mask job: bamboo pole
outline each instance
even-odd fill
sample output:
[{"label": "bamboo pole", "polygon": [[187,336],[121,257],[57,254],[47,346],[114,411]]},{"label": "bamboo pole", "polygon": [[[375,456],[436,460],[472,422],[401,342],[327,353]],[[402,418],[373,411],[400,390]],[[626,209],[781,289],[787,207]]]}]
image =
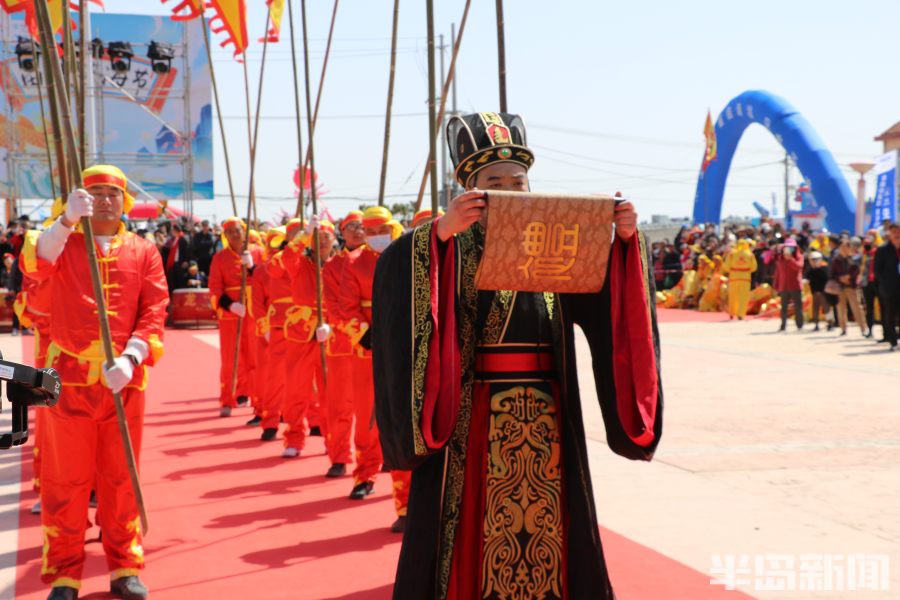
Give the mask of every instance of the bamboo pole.
[{"label": "bamboo pole", "polygon": [[[57,190],[55,181],[53,175],[53,148],[52,150],[49,129],[53,126],[49,124],[45,113],[44,96],[42,89],[42,81],[41,63],[44,59],[39,59],[36,53],[35,58],[38,97],[39,103],[48,163],[48,170],[51,188],[52,199],[57,198]],[[30,39],[33,49],[37,49],[38,46],[33,36],[30,35]]]},{"label": "bamboo pole", "polygon": [[437,130],[435,108],[435,56],[434,15],[433,0],[426,0],[427,32],[428,87],[429,148],[427,167],[430,179],[431,205],[432,215],[438,215],[438,191],[436,154]]},{"label": "bamboo pole", "polygon": [[[88,258],[88,265],[96,302],[103,349],[107,368],[114,367],[115,358],[102,281],[99,268],[91,220],[85,217],[81,221]],[[51,83],[56,84],[59,91],[61,124],[60,128],[64,129],[64,139],[68,147],[70,160],[67,166],[71,176],[70,183],[80,181],[81,166],[81,158],[78,152],[69,102],[65,94],[58,86],[63,79],[62,68],[56,51],[47,53],[50,67]],[[120,393],[113,393],[117,419],[125,453],[128,470],[141,522],[143,533],[149,532],[149,523],[145,506],[129,429]],[[44,49],[53,47],[53,35],[47,0],[34,1]],[[68,190],[64,187],[61,192],[65,194]]]},{"label": "bamboo pole", "polygon": [[[248,133],[250,137],[250,160],[249,187],[246,217],[247,230],[244,241],[242,252],[247,252],[249,248],[249,233],[251,221],[251,217],[255,212],[255,172],[257,141],[261,108],[267,52],[269,40],[269,25],[271,17],[271,7],[269,7],[265,23],[262,60],[261,60],[255,119],[255,123],[252,132],[250,128],[249,78],[245,53],[244,60],[245,93],[247,98],[248,114]],[[232,396],[236,393],[241,340],[246,315],[238,319],[233,364],[232,380],[231,384]],[[242,263],[241,275],[240,302],[245,305],[245,309],[248,310],[246,298],[248,275],[247,269]]]},{"label": "bamboo pole", "polygon": [[[441,125],[444,117],[448,92],[450,86],[454,78],[456,61],[463,36],[471,4],[471,0],[466,0],[466,3],[460,24],[460,28],[455,41],[448,74],[442,88],[440,108],[437,119],[431,123],[435,131]],[[420,210],[429,174],[429,169],[435,158],[434,152],[430,152],[420,184],[417,200],[413,211],[417,212]]]},{"label": "bamboo pole", "polygon": [[232,174],[225,132],[224,121],[221,109],[218,90],[217,80],[215,76],[215,72],[209,35],[208,25],[205,18],[201,16],[201,21],[203,29],[203,35],[207,57],[209,64],[211,84],[222,144],[227,178],[233,214],[237,217],[238,211],[234,189]]},{"label": "bamboo pole", "polygon": [[394,0],[390,65],[387,98],[382,163],[380,177],[378,205],[383,206],[384,202],[388,161],[393,95],[394,91],[396,58],[397,50],[399,5],[399,0]]},{"label": "bamboo pole", "polygon": [[[309,56],[306,11],[306,0],[301,0],[301,9],[303,40],[306,93],[307,120],[308,128],[308,144],[307,149],[311,174],[311,184],[310,194],[313,213],[318,215],[316,184],[313,180],[315,176],[314,133],[314,120],[311,102],[311,96],[309,74]],[[316,270],[317,328],[322,326],[323,322],[322,315],[323,311],[322,260],[319,239],[319,228],[314,228],[313,233],[314,258]],[[324,342],[320,342],[320,353],[323,369],[323,378],[327,387],[327,372],[326,351]]]},{"label": "bamboo pole", "polygon": [[80,0],[78,13],[79,17],[79,65],[78,63],[80,93],[77,98],[78,124],[78,138],[80,142],[80,153],[83,160],[88,162],[88,148],[86,114],[86,105],[89,86],[88,79],[89,62],[92,57],[90,45],[88,41],[86,22],[88,18],[88,0]]},{"label": "bamboo pole", "polygon": [[[324,87],[324,83],[331,50],[339,0],[335,0],[333,7],[322,68],[320,75],[315,104],[312,116],[312,129],[315,130]],[[310,157],[309,145],[307,149],[304,159],[299,168],[301,188],[302,194],[302,186],[305,180],[305,165],[309,163]],[[289,20],[291,9],[289,1]],[[312,178],[309,184],[314,185]],[[292,52],[293,50],[293,38],[292,40]],[[297,113],[299,118],[299,109]]]},{"label": "bamboo pole", "polygon": [[298,154],[298,163],[299,185],[297,206],[295,212],[295,217],[300,217],[302,226],[305,217],[304,194],[304,175],[305,171],[303,162],[304,156],[302,144],[302,121],[300,103],[299,76],[299,68],[297,63],[295,34],[293,13],[292,8],[293,3],[289,0],[287,3],[288,7],[288,15],[291,40],[291,51],[294,93],[297,134]]},{"label": "bamboo pole", "polygon": [[497,29],[498,33],[497,37],[498,41],[498,65],[499,87],[499,96],[500,112],[507,113],[507,107],[506,67],[505,54],[505,25],[503,13],[503,0],[496,0]]}]

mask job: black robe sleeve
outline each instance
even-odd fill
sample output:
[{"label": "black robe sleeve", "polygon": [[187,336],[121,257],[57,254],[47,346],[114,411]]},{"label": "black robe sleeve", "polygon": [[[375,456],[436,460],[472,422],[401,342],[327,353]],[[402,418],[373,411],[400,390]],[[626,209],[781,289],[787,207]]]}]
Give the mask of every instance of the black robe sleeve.
[{"label": "black robe sleeve", "polygon": [[[643,239],[640,233],[625,247],[621,256],[613,255],[610,259],[610,270],[624,266],[613,264],[614,260],[628,261],[630,252],[640,252],[640,272],[635,273],[636,269],[623,269],[626,277],[640,276],[646,305],[637,294],[625,295],[624,308],[627,314],[615,324],[612,319],[612,277],[607,277],[602,291],[597,294],[579,294],[563,295],[562,299],[567,328],[571,332],[573,323],[581,327],[589,344],[597,393],[602,411],[608,445],[613,452],[624,457],[635,460],[651,460],[662,436],[663,390],[661,377],[659,336],[655,302],[655,284],[652,270],[647,267],[651,264]],[[632,364],[645,377],[656,377],[656,402],[652,427],[652,440],[645,444],[636,443],[623,425],[623,419],[617,396],[617,387],[614,372],[614,356],[619,352],[618,361],[636,361],[633,356],[621,355],[622,349],[616,347],[614,328],[623,326],[626,318],[649,319],[649,325],[645,330],[652,339],[652,353],[655,365]],[[578,385],[576,379],[569,381],[569,385]]]}]

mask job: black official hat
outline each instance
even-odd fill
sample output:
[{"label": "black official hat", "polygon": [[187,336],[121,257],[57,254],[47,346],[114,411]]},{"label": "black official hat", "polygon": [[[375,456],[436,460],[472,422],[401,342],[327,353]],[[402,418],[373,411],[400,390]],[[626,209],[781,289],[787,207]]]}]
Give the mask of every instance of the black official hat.
[{"label": "black official hat", "polygon": [[526,133],[524,123],[520,116],[504,113],[483,112],[461,116],[455,116],[450,119],[447,126],[447,139],[451,157],[456,168],[455,177],[464,188],[480,170],[489,165],[498,162],[513,162],[530,169],[534,161],[534,155],[527,145]]}]

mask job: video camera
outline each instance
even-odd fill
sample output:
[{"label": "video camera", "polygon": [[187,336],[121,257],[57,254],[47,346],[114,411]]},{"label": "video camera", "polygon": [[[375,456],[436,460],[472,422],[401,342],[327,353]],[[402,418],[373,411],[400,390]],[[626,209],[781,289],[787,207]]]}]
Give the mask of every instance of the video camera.
[{"label": "video camera", "polygon": [[[61,389],[61,379],[54,369],[39,369],[25,365],[3,360],[0,355],[0,380],[6,381],[6,395],[12,407],[12,428],[11,432],[0,435],[0,451],[26,443],[28,439],[28,407],[52,407],[58,402]],[[0,409],[2,409],[2,397],[0,397]]]}]

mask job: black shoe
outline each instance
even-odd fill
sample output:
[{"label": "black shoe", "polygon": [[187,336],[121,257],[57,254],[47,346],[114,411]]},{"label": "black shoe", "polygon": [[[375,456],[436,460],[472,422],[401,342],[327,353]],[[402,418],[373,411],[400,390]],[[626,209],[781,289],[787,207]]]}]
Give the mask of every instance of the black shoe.
[{"label": "black shoe", "polygon": [[325,476],[329,478],[336,478],[344,476],[346,473],[346,468],[345,464],[341,463],[335,463],[330,467]]},{"label": "black shoe", "polygon": [[271,441],[276,439],[278,432],[278,428],[265,428],[262,433],[260,437],[261,441]]},{"label": "black shoe", "polygon": [[320,437],[322,436],[321,430],[319,426],[314,426],[310,428],[309,432],[309,436],[313,436]]},{"label": "black shoe", "polygon": [[137,576],[127,576],[111,581],[110,586],[110,592],[118,596],[124,600],[143,600],[149,597],[149,593],[147,589]]},{"label": "black shoe", "polygon": [[374,493],[374,483],[369,481],[355,485],[349,496],[349,499],[357,500],[361,500]]},{"label": "black shoe", "polygon": [[863,337],[868,338],[872,338],[873,336],[871,329],[868,332],[863,335]]},{"label": "black shoe", "polygon": [[48,600],[77,600],[78,596],[78,589],[63,586],[53,587],[47,599]]},{"label": "black shoe", "polygon": [[784,332],[786,329],[786,325],[783,323],[782,323],[778,331],[780,332]]},{"label": "black shoe", "polygon": [[820,329],[818,324],[815,324],[815,326],[813,330],[814,331],[818,332]]},{"label": "black shoe", "polygon": [[841,338],[842,337],[847,335],[847,331],[842,331],[840,334]]},{"label": "black shoe", "polygon": [[248,397],[246,396],[239,396],[236,398],[236,402],[238,406],[243,406],[247,404],[248,402]]},{"label": "black shoe", "polygon": [[255,415],[254,417],[246,422],[245,425],[250,426],[255,426],[260,424],[262,419],[260,415]]},{"label": "black shoe", "polygon": [[878,340],[878,343],[887,343],[890,341],[886,338],[881,338],[883,339]]},{"label": "black shoe", "polygon": [[399,516],[391,526],[390,529],[392,533],[404,533],[406,524],[407,516]]}]

